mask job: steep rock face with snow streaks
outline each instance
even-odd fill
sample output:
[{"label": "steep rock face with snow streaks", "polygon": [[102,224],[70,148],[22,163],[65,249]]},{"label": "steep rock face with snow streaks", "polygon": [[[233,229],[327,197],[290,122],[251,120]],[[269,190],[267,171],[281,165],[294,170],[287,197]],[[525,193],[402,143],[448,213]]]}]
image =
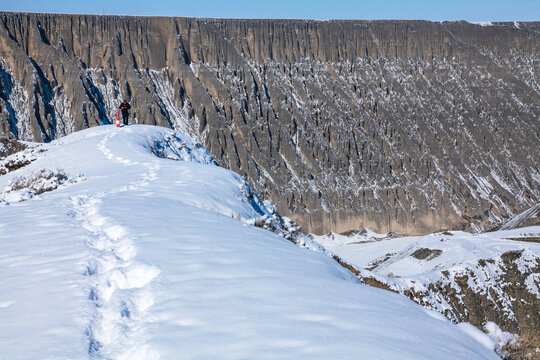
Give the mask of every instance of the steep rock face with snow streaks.
[{"label": "steep rock face with snow streaks", "polygon": [[0,132],[24,140],[49,141],[81,129],[111,122],[121,98],[131,99],[133,121],[170,127],[199,138],[221,165],[245,175],[254,189],[277,203],[280,212],[298,221],[306,231],[317,233],[338,232],[367,227],[381,232],[422,233],[448,228],[482,229],[495,225],[540,201],[539,152],[540,140],[539,23],[500,23],[483,26],[463,22],[437,23],[418,21],[339,21],[239,20],[0,13]]}]

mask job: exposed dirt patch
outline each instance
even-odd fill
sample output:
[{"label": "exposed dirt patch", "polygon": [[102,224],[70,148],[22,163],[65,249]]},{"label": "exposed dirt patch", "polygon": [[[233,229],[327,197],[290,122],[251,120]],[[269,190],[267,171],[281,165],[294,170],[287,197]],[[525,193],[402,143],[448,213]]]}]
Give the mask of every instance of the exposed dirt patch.
[{"label": "exposed dirt patch", "polygon": [[493,264],[496,262],[492,259],[480,259],[479,261],[478,259],[478,264],[483,267],[486,267],[488,263],[489,264]]},{"label": "exposed dirt patch", "polygon": [[347,269],[360,278],[364,284],[370,286],[378,288],[397,293],[397,291],[392,289],[386,284],[372,277],[362,276],[360,272],[353,266],[342,259],[338,256],[334,254],[333,259],[337,262],[343,267]]},{"label": "exposed dirt patch", "polygon": [[8,156],[18,152],[26,149],[27,147],[26,145],[20,142],[15,140],[11,140],[7,138],[3,137],[4,138],[0,138],[0,160]]},{"label": "exposed dirt patch", "polygon": [[23,159],[25,160],[14,160],[10,161],[5,164],[4,164],[3,168],[0,168],[0,175],[4,175],[10,172],[17,170],[26,166],[30,164],[32,162],[28,160]]},{"label": "exposed dirt patch", "polygon": [[73,184],[85,180],[85,178],[82,174],[75,178],[69,179],[66,173],[60,169],[55,170],[41,169],[38,172],[25,176],[16,177],[10,181],[8,185],[0,195],[1,198],[9,203],[25,201],[32,199],[34,196],[55,190],[60,186],[66,184]]},{"label": "exposed dirt patch", "polygon": [[438,249],[421,248],[412,253],[411,256],[419,260],[424,260],[428,261],[433,259],[441,255],[443,251],[439,249]]},{"label": "exposed dirt patch", "polygon": [[54,190],[68,179],[66,174],[61,169],[53,171],[42,169],[39,172],[27,177],[18,177],[12,180],[8,191],[17,191],[26,189],[30,189],[37,195]]},{"label": "exposed dirt patch", "polygon": [[[489,321],[493,321],[503,330],[520,336],[520,343],[506,346],[500,352],[505,360],[540,360],[540,300],[527,289],[527,279],[531,274],[540,273],[540,264],[536,259],[527,266],[527,270],[523,272],[519,265],[523,266],[524,256],[523,250],[509,251],[501,255],[502,264],[492,259],[483,259],[478,261],[478,268],[472,269],[465,269],[460,273],[452,273],[447,270],[441,272],[444,277],[439,281],[428,284],[426,290],[416,291],[412,288],[400,288],[363,273],[337,256],[333,257],[339,264],[358,276],[364,284],[374,287],[402,294],[420,305],[430,308],[434,305],[430,301],[435,297],[446,303],[448,307],[443,311],[444,315],[455,323],[462,322],[468,322],[481,329]],[[470,284],[476,284],[478,280],[478,273],[486,275],[495,273],[500,274],[496,281],[489,284],[485,290],[476,289]],[[423,260],[438,256],[443,252],[441,250],[421,248],[414,252],[416,258]],[[393,254],[387,254],[377,261],[384,262]],[[493,267],[501,266],[503,273],[492,271]],[[515,240],[524,241],[520,238]]]},{"label": "exposed dirt patch", "polygon": [[540,225],[540,215],[539,213],[536,217],[528,219],[521,225],[519,226],[522,227],[527,227]]},{"label": "exposed dirt patch", "polygon": [[335,256],[334,254],[333,259],[337,262],[342,266],[350,271],[354,274],[358,276],[360,275],[360,272],[355,268],[336,255]]},{"label": "exposed dirt patch", "polygon": [[[488,292],[475,291],[470,285],[471,280],[474,284],[476,280],[473,272],[469,271],[461,276],[454,277],[454,286],[437,283],[432,290],[441,294],[452,308],[453,315],[458,318],[453,321],[466,321],[480,328],[486,321],[494,321],[505,331],[518,334],[522,337],[533,340],[540,338],[540,314],[538,310],[540,306],[539,298],[527,290],[526,279],[530,274],[540,272],[540,264],[536,263],[530,270],[522,273],[519,269],[517,264],[524,251],[510,251],[501,255],[505,270],[499,279],[497,288],[490,287]],[[479,266],[487,269],[495,263],[492,259],[478,261]],[[505,307],[512,312],[514,316],[509,316],[504,312]],[[518,357],[514,354],[511,359],[530,359],[527,357]],[[524,344],[522,349],[530,349],[531,347]],[[503,291],[504,295],[497,292]],[[535,345],[540,347],[540,342]]]},{"label": "exposed dirt patch", "polygon": [[11,140],[6,138],[0,138],[0,176],[19,169],[24,167],[28,165],[35,160],[35,155],[30,152],[21,153],[21,151],[28,149],[28,146],[21,142],[15,140]]},{"label": "exposed dirt patch", "polygon": [[501,358],[508,360],[540,360],[540,338],[536,337],[532,335],[526,335],[524,336],[520,336],[519,345],[507,345],[502,348],[502,353],[506,355]]},{"label": "exposed dirt patch", "polygon": [[363,283],[367,285],[385,290],[392,291],[390,292],[398,293],[398,292],[390,288],[389,286],[382,282],[374,278],[369,277],[366,277],[362,278]]},{"label": "exposed dirt patch", "polygon": [[351,237],[357,235],[362,235],[367,234],[367,231],[363,230],[362,231],[354,230],[350,230],[339,234],[344,236]]},{"label": "exposed dirt patch", "polygon": [[514,238],[504,238],[507,240],[519,241],[536,243],[540,243],[540,237],[516,237]]},{"label": "exposed dirt patch", "polygon": [[518,346],[506,346],[501,349],[510,355],[505,359],[510,360],[540,360],[540,338],[536,337],[532,335],[527,335],[523,336],[520,336],[520,340]]}]

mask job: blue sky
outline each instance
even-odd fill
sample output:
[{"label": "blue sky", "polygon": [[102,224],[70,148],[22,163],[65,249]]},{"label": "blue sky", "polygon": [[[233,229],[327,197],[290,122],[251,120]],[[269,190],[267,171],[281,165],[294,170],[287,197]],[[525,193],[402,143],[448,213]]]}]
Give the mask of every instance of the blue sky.
[{"label": "blue sky", "polygon": [[131,15],[240,18],[290,18],[313,19],[423,19],[436,21],[441,20],[464,20],[473,22],[484,21],[515,21],[540,20],[540,0],[448,0],[444,1],[430,0],[310,0],[274,0],[270,1],[244,0],[167,0],[133,0],[129,1],[119,0],[114,1],[98,0],[75,1],[57,0],[34,1],[26,0],[2,0],[0,10],[9,11],[60,13],[114,14]]}]

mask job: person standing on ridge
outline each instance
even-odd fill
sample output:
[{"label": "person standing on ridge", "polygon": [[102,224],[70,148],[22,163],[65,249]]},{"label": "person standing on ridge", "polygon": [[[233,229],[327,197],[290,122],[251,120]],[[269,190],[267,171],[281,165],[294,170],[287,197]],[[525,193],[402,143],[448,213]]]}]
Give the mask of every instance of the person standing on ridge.
[{"label": "person standing on ridge", "polygon": [[128,125],[128,121],[129,109],[131,108],[128,102],[124,98],[124,100],[120,105],[119,109],[122,111],[123,123],[124,125]]}]

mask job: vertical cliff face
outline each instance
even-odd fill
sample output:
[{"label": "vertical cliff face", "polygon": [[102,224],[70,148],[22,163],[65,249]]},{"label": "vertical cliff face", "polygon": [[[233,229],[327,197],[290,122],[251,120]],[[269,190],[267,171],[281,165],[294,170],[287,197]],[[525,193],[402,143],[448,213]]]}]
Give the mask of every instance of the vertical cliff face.
[{"label": "vertical cliff face", "polygon": [[246,176],[256,191],[273,200],[283,214],[293,217],[309,232],[343,231],[368,227],[378,231],[420,233],[447,228],[486,228],[540,201],[540,56],[540,26],[536,23],[502,23],[483,26],[466,23],[437,23],[418,21],[344,21],[236,20],[59,15],[1,13],[0,22],[0,132],[24,140],[48,141],[83,128],[110,123],[121,98],[129,98],[136,122],[171,127],[200,138],[220,164]]}]

